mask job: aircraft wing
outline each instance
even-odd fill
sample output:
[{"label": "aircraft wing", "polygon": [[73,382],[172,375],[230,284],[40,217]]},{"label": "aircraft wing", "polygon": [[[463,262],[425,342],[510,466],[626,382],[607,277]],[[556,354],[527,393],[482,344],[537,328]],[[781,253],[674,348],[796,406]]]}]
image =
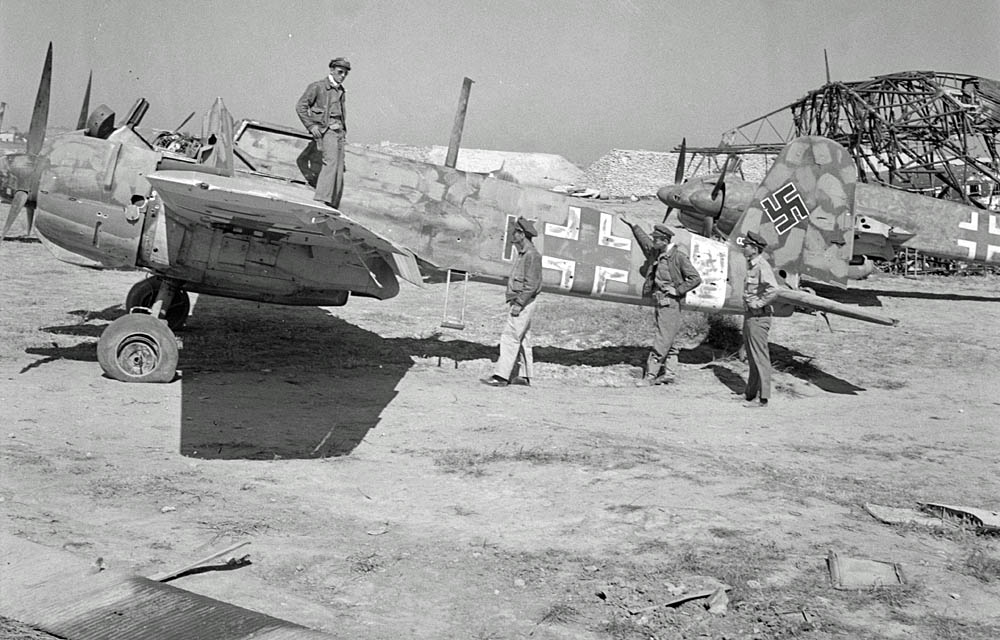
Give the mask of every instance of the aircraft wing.
[{"label": "aircraft wing", "polygon": [[898,320],[866,312],[857,306],[843,304],[836,301],[800,290],[796,290],[783,287],[779,287],[777,300],[776,302],[844,316],[860,320],[888,326],[894,326],[898,325]]},{"label": "aircraft wing", "polygon": [[312,189],[276,181],[272,182],[246,176],[224,176],[191,171],[168,170],[151,173],[147,176],[171,214],[190,224],[221,226],[230,225],[277,241],[313,246],[331,246],[353,250],[360,265],[366,268],[365,257],[376,253],[392,267],[397,276],[418,286],[423,286],[423,278],[415,254],[407,248],[371,230],[343,213],[311,199]]}]

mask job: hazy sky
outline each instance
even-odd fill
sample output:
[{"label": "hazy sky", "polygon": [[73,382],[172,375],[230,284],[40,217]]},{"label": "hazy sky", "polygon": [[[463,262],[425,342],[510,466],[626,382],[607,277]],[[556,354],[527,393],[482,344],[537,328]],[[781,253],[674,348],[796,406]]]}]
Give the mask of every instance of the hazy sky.
[{"label": "hazy sky", "polygon": [[463,77],[474,79],[462,146],[477,148],[558,153],[584,166],[613,148],[670,150],[686,135],[689,144],[713,145],[725,130],[794,101],[825,82],[823,50],[828,50],[832,79],[851,81],[904,70],[950,71],[1000,79],[1000,0],[688,0],[457,0],[93,0],[0,0],[0,100],[8,103],[4,127],[27,128],[47,44],[55,46],[50,125],[75,126],[89,71],[95,72],[91,107],[104,102],[122,117],[140,95],[152,103],[142,126],[176,127],[192,110],[199,113],[187,129],[200,131],[201,116],[220,95],[234,116],[298,126],[294,104],[308,82],[324,77],[330,57],[347,56],[354,67],[348,81],[349,141],[360,143],[448,144]]}]

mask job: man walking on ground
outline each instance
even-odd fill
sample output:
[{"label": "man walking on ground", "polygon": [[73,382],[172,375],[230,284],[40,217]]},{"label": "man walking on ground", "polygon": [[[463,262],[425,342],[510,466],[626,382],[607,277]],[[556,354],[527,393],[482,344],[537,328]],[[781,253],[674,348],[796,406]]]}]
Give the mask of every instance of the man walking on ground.
[{"label": "man walking on ground", "polygon": [[513,244],[517,254],[507,285],[506,301],[509,306],[507,320],[500,339],[500,354],[492,376],[481,381],[489,386],[504,387],[510,384],[530,385],[531,371],[533,360],[529,335],[532,317],[536,307],[536,299],[542,285],[542,258],[532,242],[537,233],[532,223],[521,216],[517,218],[513,231]]},{"label": "man walking on ground", "polygon": [[318,148],[322,155],[322,168],[316,180],[314,200],[323,202],[334,208],[339,208],[343,187],[344,161],[344,148],[346,140],[346,118],[344,81],[351,68],[350,61],[338,56],[329,62],[329,76],[309,85],[296,104],[296,111],[302,123],[309,132],[313,139],[296,161],[308,182],[315,176],[315,169],[309,165]]},{"label": "man walking on ground", "polygon": [[[762,252],[767,246],[767,242],[757,233],[748,231],[743,242],[743,253],[748,262],[748,268],[743,297],[745,312],[742,333],[749,369],[747,385],[745,391],[746,407],[766,407],[769,401],[770,393],[771,364],[769,354],[769,331],[771,326],[773,310],[771,304],[777,296],[778,286],[771,266]],[[759,404],[753,401],[759,396]]]},{"label": "man walking on ground", "polygon": [[655,224],[651,237],[641,228],[622,216],[620,220],[630,227],[646,258],[646,262],[640,272],[645,276],[642,295],[653,299],[656,331],[652,349],[648,356],[642,386],[675,382],[678,365],[678,352],[674,342],[681,325],[680,302],[687,293],[701,284],[701,278],[684,251],[671,241],[675,232],[664,224]]}]

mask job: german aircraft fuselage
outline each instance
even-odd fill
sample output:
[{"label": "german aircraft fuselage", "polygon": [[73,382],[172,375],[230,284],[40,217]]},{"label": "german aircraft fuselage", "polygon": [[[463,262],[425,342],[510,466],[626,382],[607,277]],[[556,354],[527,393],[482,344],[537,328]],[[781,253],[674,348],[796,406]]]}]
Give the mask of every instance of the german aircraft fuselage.
[{"label": "german aircraft fuselage", "polygon": [[[146,146],[132,130],[123,127],[104,140],[71,133],[51,138],[42,151],[47,160],[38,188],[37,232],[59,257],[109,268],[139,268],[181,281],[188,291],[285,304],[344,304],[347,292],[384,299],[399,292],[389,264],[365,253],[364,243],[348,237],[334,242],[301,219],[307,208],[329,209],[312,201],[312,188],[290,175],[297,170],[291,160],[308,144],[308,136],[282,127],[244,122],[235,141],[257,169],[238,170],[231,176],[218,175],[195,163]],[[640,267],[646,259],[629,229],[613,215],[596,209],[591,202],[482,175],[349,147],[345,191],[339,214],[413,250],[432,279],[450,269],[469,273],[472,279],[504,283],[515,255],[510,236],[514,221],[520,214],[534,221],[540,233],[534,242],[543,256],[545,291],[644,305]],[[689,307],[720,312],[741,312],[740,289],[746,262],[728,245],[679,230],[675,240],[689,252],[705,283],[685,300]]]}]

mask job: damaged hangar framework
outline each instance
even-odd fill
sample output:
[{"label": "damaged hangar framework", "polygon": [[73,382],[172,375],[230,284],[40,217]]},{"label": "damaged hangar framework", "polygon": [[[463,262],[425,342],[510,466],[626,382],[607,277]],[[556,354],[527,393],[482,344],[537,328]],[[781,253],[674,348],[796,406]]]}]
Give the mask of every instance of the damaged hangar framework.
[{"label": "damaged hangar framework", "polygon": [[797,101],[726,132],[719,147],[697,149],[702,153],[759,154],[776,155],[787,141],[801,135],[820,135],[833,139],[848,149],[855,161],[860,180],[959,201],[982,208],[1000,209],[1000,161],[997,144],[1000,139],[1000,82],[976,76],[928,71],[907,71],[856,82],[830,82]]}]

